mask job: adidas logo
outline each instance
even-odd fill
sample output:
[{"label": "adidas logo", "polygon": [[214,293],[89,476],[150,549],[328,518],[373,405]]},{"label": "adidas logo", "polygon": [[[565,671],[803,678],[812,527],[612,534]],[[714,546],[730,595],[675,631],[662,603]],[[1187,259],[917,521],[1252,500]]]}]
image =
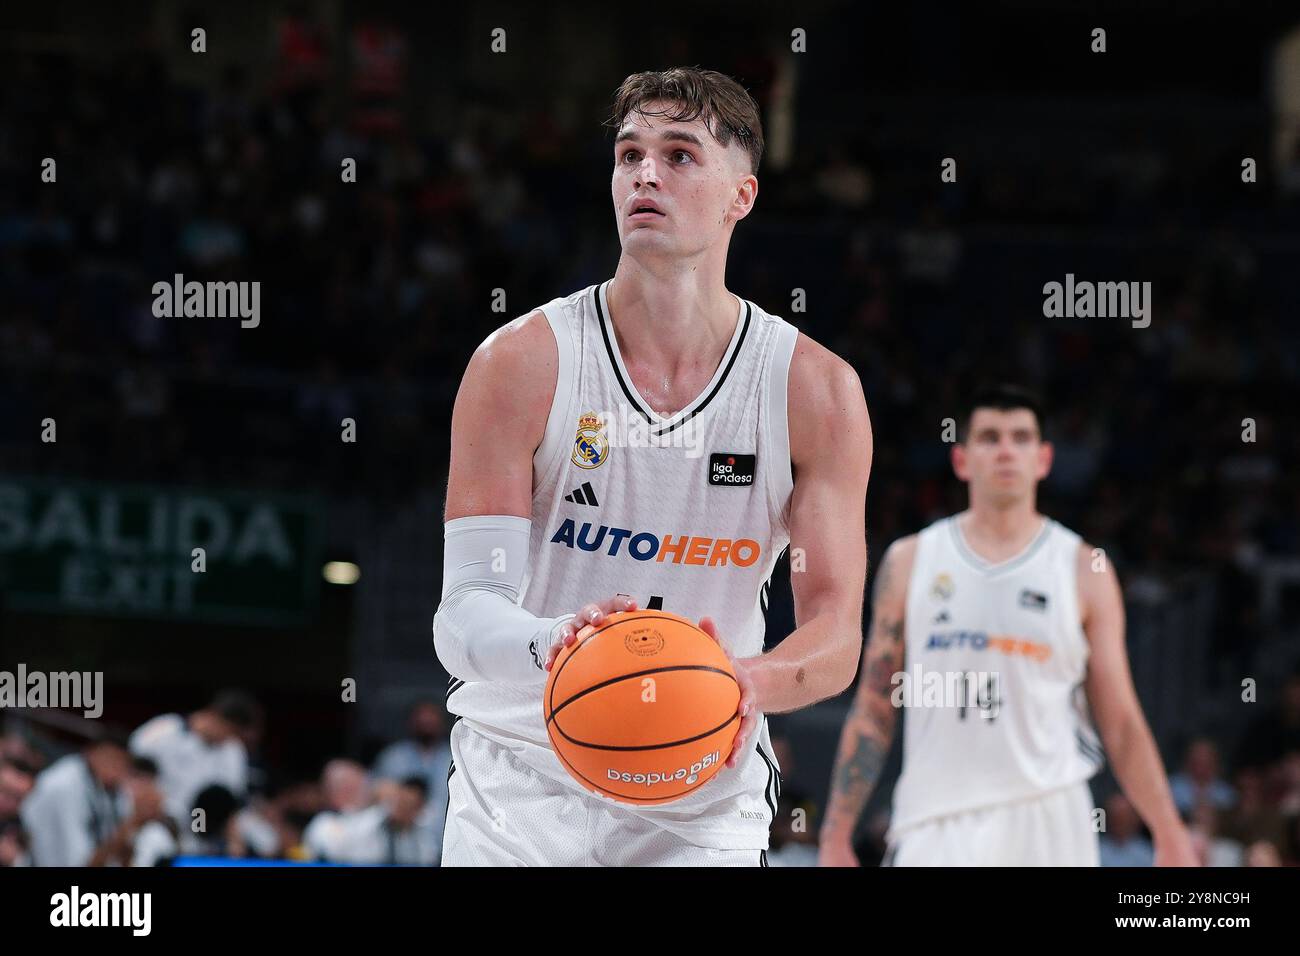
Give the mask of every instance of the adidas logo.
[{"label": "adidas logo", "polygon": [[582,486],[576,489],[564,496],[564,500],[586,505],[598,506],[598,502],[594,490],[589,482],[584,482]]},{"label": "adidas logo", "polygon": [[946,609],[940,611],[933,619],[934,624],[948,623],[950,619],[948,612]]}]

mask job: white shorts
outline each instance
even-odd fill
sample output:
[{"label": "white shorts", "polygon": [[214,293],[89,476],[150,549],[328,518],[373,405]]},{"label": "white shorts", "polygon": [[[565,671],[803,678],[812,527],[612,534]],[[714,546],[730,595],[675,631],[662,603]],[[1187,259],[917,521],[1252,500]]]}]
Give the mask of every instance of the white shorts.
[{"label": "white shorts", "polygon": [[680,837],[595,798],[588,798],[534,771],[510,751],[457,720],[451,732],[452,766],[448,781],[448,808],[443,838],[441,866],[766,866],[766,851],[717,849],[688,844]]},{"label": "white shorts", "polygon": [[990,806],[930,819],[891,834],[884,864],[894,866],[1099,866],[1098,836],[1093,824],[1093,802],[1087,782],[1082,782],[1029,799]]}]

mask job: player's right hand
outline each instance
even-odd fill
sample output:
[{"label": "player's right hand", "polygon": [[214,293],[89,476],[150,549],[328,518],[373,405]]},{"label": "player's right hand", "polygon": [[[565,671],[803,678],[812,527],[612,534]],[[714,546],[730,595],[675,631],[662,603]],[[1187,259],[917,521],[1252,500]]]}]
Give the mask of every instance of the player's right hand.
[{"label": "player's right hand", "polygon": [[549,672],[561,649],[574,643],[578,632],[589,624],[601,624],[606,615],[619,611],[629,611],[637,609],[635,598],[620,595],[598,603],[592,603],[585,605],[567,622],[556,633],[556,637],[549,648],[544,668]]},{"label": "player's right hand", "polygon": [[836,838],[823,836],[819,844],[818,867],[860,867],[860,862],[855,854],[850,841]]}]

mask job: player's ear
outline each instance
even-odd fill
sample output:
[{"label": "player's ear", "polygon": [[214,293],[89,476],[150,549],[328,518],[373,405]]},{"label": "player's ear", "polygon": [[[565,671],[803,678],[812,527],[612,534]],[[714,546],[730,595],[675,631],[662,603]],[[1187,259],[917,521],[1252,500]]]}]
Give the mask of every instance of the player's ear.
[{"label": "player's ear", "polygon": [[1038,472],[1037,476],[1040,481],[1046,478],[1050,472],[1054,457],[1054,447],[1050,442],[1042,441],[1038,451]]},{"label": "player's ear", "polygon": [[951,461],[955,475],[962,481],[969,481],[968,465],[965,447],[963,443],[959,442],[952,446],[950,454]]},{"label": "player's ear", "polygon": [[737,183],[731,206],[731,212],[737,222],[744,218],[752,212],[758,192],[758,180],[752,173],[742,171],[742,176]]}]

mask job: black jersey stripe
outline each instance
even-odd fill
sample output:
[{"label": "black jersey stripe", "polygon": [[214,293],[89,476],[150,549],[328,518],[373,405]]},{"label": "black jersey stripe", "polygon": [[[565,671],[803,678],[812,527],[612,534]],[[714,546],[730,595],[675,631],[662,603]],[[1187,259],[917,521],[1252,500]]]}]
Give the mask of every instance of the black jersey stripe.
[{"label": "black jersey stripe", "polygon": [[750,304],[746,300],[744,323],[740,336],[723,372],[714,387],[702,402],[683,417],[676,420],[656,433],[656,437],[661,437],[671,432],[704,410],[721,389],[727,380],[747,336],[751,318]]},{"label": "black jersey stripe", "polygon": [[776,796],[780,795],[776,783],[776,773],[773,761],[764,752],[760,743],[756,748],[767,767],[768,773],[768,781],[764,789],[764,797],[772,813],[772,824],[776,819],[777,813]]},{"label": "black jersey stripe", "polygon": [[741,332],[727,360],[722,374],[709,394],[689,413],[667,424],[657,423],[621,373],[617,356],[606,325],[606,318],[600,303],[600,283],[593,288],[593,300],[602,337],[610,364],[621,390],[629,402],[646,420],[648,424],[658,427],[658,431],[652,433],[653,437],[661,437],[668,434],[704,410],[718,393],[727,380],[747,337],[752,317],[752,308],[748,300],[744,300],[745,312]]},{"label": "black jersey stripe", "polygon": [[635,409],[641,413],[648,423],[653,424],[653,417],[642,405],[622,376],[618,363],[606,326],[604,314],[600,301],[600,284],[592,288],[593,301],[597,316],[597,321],[613,372],[625,396]]}]

